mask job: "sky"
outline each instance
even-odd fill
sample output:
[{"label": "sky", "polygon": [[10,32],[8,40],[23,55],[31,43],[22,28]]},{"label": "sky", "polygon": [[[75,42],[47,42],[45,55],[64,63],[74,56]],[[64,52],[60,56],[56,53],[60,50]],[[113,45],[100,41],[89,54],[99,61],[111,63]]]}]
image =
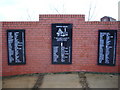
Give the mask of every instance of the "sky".
[{"label": "sky", "polygon": [[101,18],[104,16],[109,16],[114,18],[118,20],[118,3],[120,0],[0,0],[0,21],[38,21],[39,19],[39,14],[84,14],[85,16],[85,20],[88,21],[100,21],[100,17]]}]

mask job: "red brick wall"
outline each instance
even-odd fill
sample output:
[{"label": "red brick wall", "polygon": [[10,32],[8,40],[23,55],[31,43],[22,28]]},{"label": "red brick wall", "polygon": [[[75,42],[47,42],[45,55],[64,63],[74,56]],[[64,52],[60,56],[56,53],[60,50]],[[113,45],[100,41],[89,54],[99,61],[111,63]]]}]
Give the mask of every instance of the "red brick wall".
[{"label": "red brick wall", "polygon": [[[98,30],[101,29],[111,30],[114,29],[118,30],[118,23],[120,22],[97,22],[99,21],[87,22],[85,20],[85,16],[83,15],[40,15],[39,20],[38,22],[3,22],[2,27],[3,28],[2,31],[2,60],[3,72],[3,76],[15,75],[19,74],[38,73],[49,73],[56,72],[73,71],[77,71],[96,72],[117,73],[118,73],[118,65],[120,62],[120,57],[119,59],[118,56],[118,44],[120,41],[120,37],[118,36],[117,41],[117,51],[116,66],[103,66],[97,65],[97,61],[98,43]],[[72,23],[73,25],[73,36],[72,55],[72,64],[68,65],[57,65],[51,64],[51,24],[53,23]],[[24,65],[12,65],[14,66],[8,65],[7,50],[6,30],[8,29],[25,29],[26,31],[26,64]],[[118,35],[119,35],[120,35],[120,31],[118,31]]]},{"label": "red brick wall", "polygon": [[0,22],[0,76],[2,76],[2,22]]}]

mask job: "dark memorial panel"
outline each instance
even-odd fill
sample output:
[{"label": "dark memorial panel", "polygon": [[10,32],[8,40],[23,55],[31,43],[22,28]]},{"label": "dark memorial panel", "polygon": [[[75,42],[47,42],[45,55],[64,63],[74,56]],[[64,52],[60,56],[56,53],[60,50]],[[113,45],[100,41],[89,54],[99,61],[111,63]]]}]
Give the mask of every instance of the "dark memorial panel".
[{"label": "dark memorial panel", "polygon": [[116,60],[116,46],[117,34],[117,30],[99,30],[99,34],[98,47],[98,65],[106,65],[115,66]]},{"label": "dark memorial panel", "polygon": [[72,24],[52,24],[52,64],[71,64],[72,62]]},{"label": "dark memorial panel", "polygon": [[8,63],[9,65],[24,64],[26,63],[25,56],[25,30],[7,30],[7,39],[8,53]]}]

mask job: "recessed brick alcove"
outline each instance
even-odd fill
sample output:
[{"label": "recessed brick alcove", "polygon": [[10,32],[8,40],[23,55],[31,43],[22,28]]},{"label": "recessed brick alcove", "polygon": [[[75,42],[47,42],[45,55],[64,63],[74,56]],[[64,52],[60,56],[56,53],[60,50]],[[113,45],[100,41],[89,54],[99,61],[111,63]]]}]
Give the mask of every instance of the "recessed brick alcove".
[{"label": "recessed brick alcove", "polygon": [[[85,21],[85,15],[39,15],[39,21],[23,22],[0,22],[2,28],[0,29],[2,33],[1,32],[2,35],[0,36],[2,39],[0,47],[2,48],[2,57],[1,55],[2,60],[0,63],[2,62],[2,76],[17,75],[21,74],[40,73],[45,73],[64,72],[78,71],[93,72],[113,73],[120,73],[119,67],[120,61],[120,29],[120,22],[116,21],[117,22],[110,22],[90,21]],[[73,24],[73,28],[72,33],[73,31],[72,42],[72,64],[66,65],[65,63],[64,65],[58,64],[60,65],[52,64],[51,61],[51,24],[53,23],[69,23]],[[116,65],[114,66],[109,66],[97,65],[98,53],[98,30],[117,30],[117,39],[116,58]],[[9,29],[24,29],[25,31],[25,38],[26,58],[26,64],[24,65],[8,65],[7,43],[7,34],[6,30],[8,30]]]}]

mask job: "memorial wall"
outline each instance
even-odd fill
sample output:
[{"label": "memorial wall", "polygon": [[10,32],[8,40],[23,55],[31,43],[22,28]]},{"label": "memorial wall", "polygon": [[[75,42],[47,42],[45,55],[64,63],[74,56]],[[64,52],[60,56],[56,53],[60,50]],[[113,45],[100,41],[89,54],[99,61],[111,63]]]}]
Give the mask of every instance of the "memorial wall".
[{"label": "memorial wall", "polygon": [[119,47],[120,40],[120,36],[119,38],[120,33],[118,25],[120,24],[120,22],[109,22],[89,21],[85,21],[85,16],[83,15],[40,15],[39,17],[39,21],[31,22],[2,22],[2,67],[3,71],[2,72],[2,76],[17,75],[21,74],[40,73],[45,73],[66,72],[74,72],[79,71],[90,72],[111,73],[120,73],[119,66],[120,63],[119,54],[118,54],[120,46]]}]

